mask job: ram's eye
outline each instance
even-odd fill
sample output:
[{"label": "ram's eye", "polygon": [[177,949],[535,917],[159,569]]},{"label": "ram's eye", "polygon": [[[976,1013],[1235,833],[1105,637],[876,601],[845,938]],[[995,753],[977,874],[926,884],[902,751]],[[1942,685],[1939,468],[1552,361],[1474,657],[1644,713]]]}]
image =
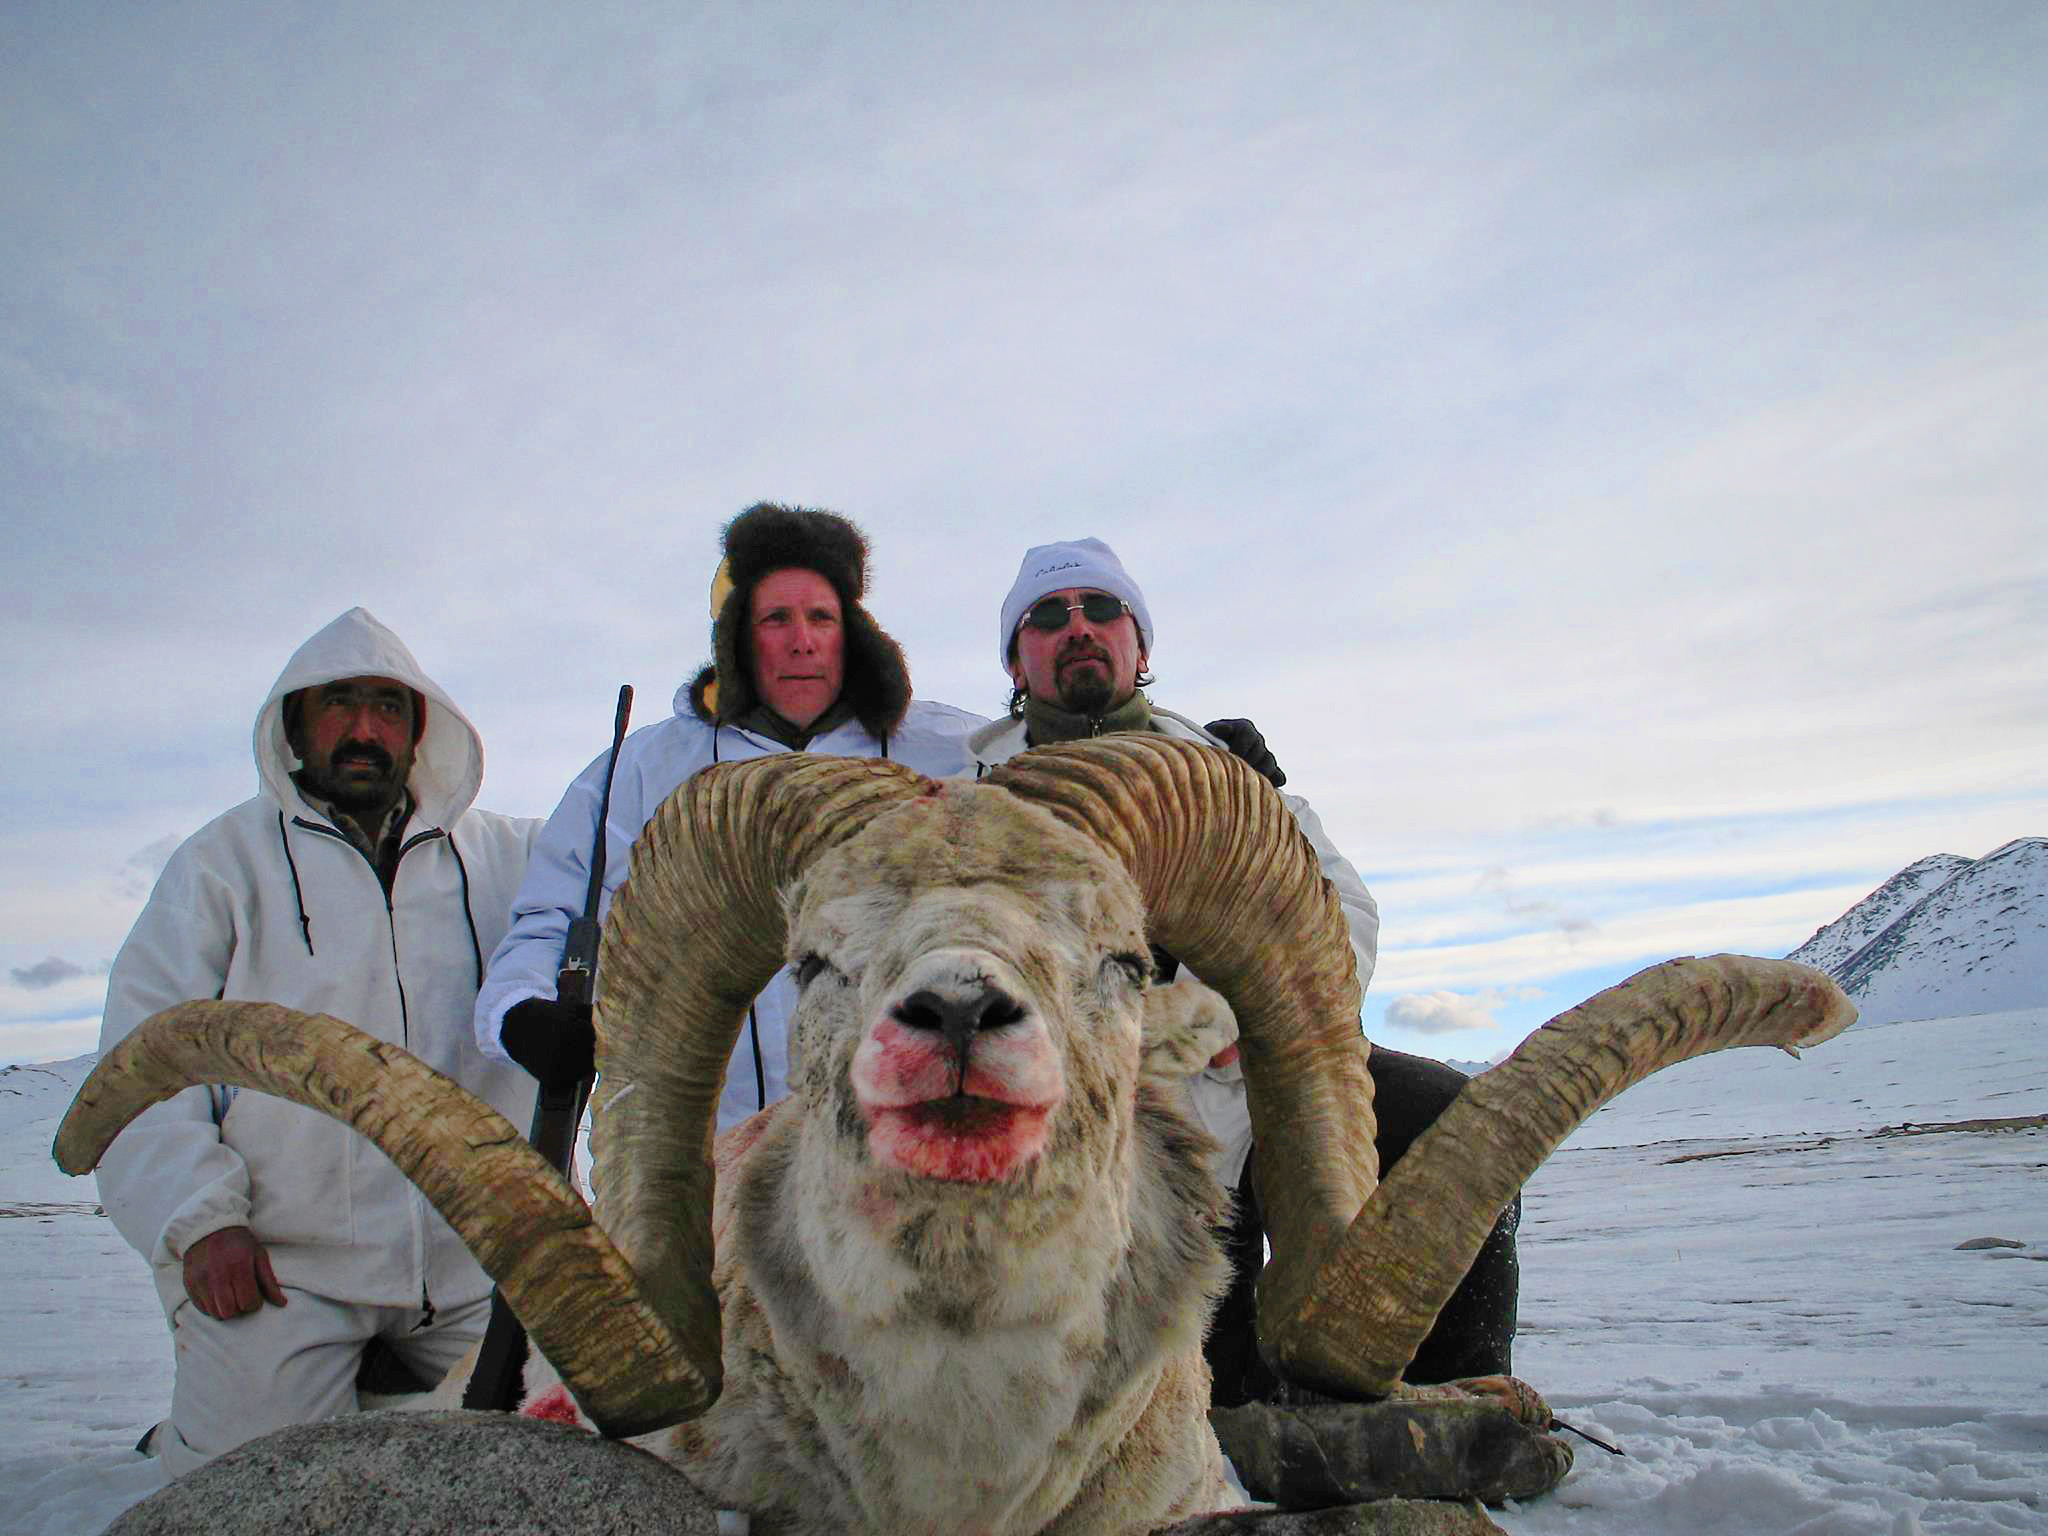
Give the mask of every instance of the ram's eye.
[{"label": "ram's eye", "polygon": [[830,967],[823,957],[815,953],[808,953],[800,958],[795,968],[795,975],[797,983],[800,988],[808,986],[815,978]]},{"label": "ram's eye", "polygon": [[1153,979],[1153,965],[1150,955],[1143,952],[1126,952],[1110,956],[1107,964],[1118,969],[1132,985],[1143,988]]}]

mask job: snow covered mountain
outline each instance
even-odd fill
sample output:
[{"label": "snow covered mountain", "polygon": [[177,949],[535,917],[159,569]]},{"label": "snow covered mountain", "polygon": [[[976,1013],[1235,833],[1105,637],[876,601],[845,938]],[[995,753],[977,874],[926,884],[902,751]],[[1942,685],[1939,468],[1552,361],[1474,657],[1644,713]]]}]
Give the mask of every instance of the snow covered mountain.
[{"label": "snow covered mountain", "polygon": [[19,1153],[0,1163],[0,1215],[22,1202],[94,1203],[97,1189],[92,1178],[71,1179],[58,1171],[48,1151],[58,1124],[98,1057],[89,1054],[63,1061],[0,1067],[0,1132],[21,1137],[19,1148],[0,1141]]},{"label": "snow covered mountain", "polygon": [[1931,892],[1971,865],[1973,860],[1954,854],[1935,854],[1919,860],[1901,870],[1841,916],[1823,927],[1786,958],[1829,972],[1852,957],[1896,919]]},{"label": "snow covered mountain", "polygon": [[1865,1026],[1905,1019],[1960,1016],[2018,1009],[2048,1002],[2048,839],[2022,837],[1975,861],[1940,854],[1914,863],[1792,953],[1791,958],[1828,970],[1857,1002]]}]

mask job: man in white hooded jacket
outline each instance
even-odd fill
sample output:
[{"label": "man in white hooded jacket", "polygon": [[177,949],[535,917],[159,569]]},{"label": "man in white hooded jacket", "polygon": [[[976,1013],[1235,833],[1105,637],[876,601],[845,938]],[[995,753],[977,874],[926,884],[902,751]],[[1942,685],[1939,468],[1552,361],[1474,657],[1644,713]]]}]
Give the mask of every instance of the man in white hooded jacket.
[{"label": "man in white hooded jacket", "polygon": [[[358,607],[321,629],[295,652],[262,704],[253,735],[261,792],[203,827],[175,851],[113,965],[101,1037],[103,1052],[157,1011],[184,1001],[217,997],[262,1000],[338,1017],[423,1059],[524,1128],[533,1114],[533,1080],[477,1050],[469,1018],[488,954],[501,934],[539,822],[470,808],[483,776],[483,747],[474,727],[389,629]],[[121,1233],[150,1263],[175,1339],[177,1369],[171,1416],[150,1438],[172,1478],[262,1432],[354,1411],[360,1361],[375,1340],[420,1378],[435,1380],[484,1333],[491,1283],[453,1232],[389,1160],[344,1125],[267,1095],[198,1086],[148,1110],[118,1136],[97,1173],[102,1202]]]}]

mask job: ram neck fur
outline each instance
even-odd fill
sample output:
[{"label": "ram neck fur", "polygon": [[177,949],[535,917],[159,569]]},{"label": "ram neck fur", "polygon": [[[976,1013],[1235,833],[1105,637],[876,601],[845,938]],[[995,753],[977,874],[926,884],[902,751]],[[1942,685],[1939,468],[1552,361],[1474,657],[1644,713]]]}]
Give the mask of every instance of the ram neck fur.
[{"label": "ram neck fur", "polygon": [[[731,1188],[721,1191],[719,1225],[740,1239],[722,1251],[777,1256],[754,1274],[722,1261],[717,1279],[725,1315],[727,1382],[723,1399],[704,1419],[672,1432],[678,1457],[711,1495],[784,1517],[757,1521],[757,1530],[881,1529],[931,1533],[1038,1529],[1094,1479],[1121,1492],[1101,1505],[1102,1530],[1121,1530],[1137,1508],[1168,1514],[1214,1505],[1220,1464],[1201,1416],[1186,1413],[1188,1393],[1207,1397],[1200,1328],[1223,1271],[1210,1226],[1225,1197],[1207,1171],[1208,1139],[1147,1092],[1134,1108],[1122,1189],[1111,1180],[1033,1243],[971,1236],[974,1199],[961,1191],[877,1225],[805,1178],[805,1121],[793,1103],[773,1109]],[[909,1225],[950,1225],[960,1244],[900,1241]],[[1000,1441],[1014,1480],[995,1481],[986,1448]],[[1126,1442],[1148,1446],[1145,1457],[1114,1454]],[[999,1298],[987,1265],[1004,1265]]]}]

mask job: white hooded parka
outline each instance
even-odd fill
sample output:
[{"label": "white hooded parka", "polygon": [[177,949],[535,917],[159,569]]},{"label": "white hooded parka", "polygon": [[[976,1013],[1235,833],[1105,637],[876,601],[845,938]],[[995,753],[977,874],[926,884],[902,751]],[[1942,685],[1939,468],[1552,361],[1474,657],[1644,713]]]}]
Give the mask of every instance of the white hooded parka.
[{"label": "white hooded parka", "polygon": [[[158,1010],[195,998],[259,999],[336,1017],[405,1049],[491,1104],[523,1131],[531,1119],[536,1085],[517,1066],[483,1057],[469,1022],[485,959],[499,938],[539,822],[469,808],[483,777],[482,744],[473,726],[391,631],[357,607],[316,633],[291,657],[256,717],[253,744],[262,792],[201,828],[174,853],[113,965],[100,1043],[103,1053]],[[214,1231],[245,1224],[267,1245],[279,1282],[343,1302],[444,1309],[482,1298],[491,1284],[450,1228],[383,1154],[341,1122],[269,1095],[195,1086],[148,1110],[117,1137],[97,1173],[102,1202],[124,1238],[150,1261],[167,1315],[185,1300],[181,1258],[191,1244]],[[391,676],[426,699],[425,724],[409,783],[415,801],[389,899],[371,862],[296,788],[282,705],[289,692],[351,676]]]}]

